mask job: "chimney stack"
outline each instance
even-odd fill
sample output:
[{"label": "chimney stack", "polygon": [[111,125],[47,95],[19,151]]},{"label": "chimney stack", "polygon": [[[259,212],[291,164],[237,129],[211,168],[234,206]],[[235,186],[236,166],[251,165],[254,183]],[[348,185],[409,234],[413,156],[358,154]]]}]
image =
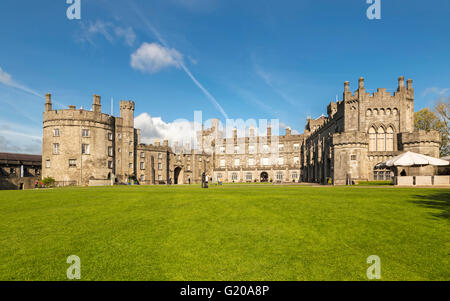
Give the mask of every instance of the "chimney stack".
[{"label": "chimney stack", "polygon": [[399,91],[404,90],[405,86],[404,76],[400,76],[398,79],[398,90],[396,91]]},{"label": "chimney stack", "polygon": [[271,137],[272,136],[272,132],[271,125],[268,125],[267,130],[267,137]]},{"label": "chimney stack", "polygon": [[101,113],[101,105],[100,98],[101,100],[100,96],[95,94],[93,97],[93,111],[99,113]]},{"label": "chimney stack", "polygon": [[291,128],[290,127],[286,127],[286,136],[290,136],[291,134]]},{"label": "chimney stack", "polygon": [[412,79],[408,79],[407,82],[407,90],[412,90],[413,88],[412,89],[413,80]]},{"label": "chimney stack", "polygon": [[359,79],[359,89],[364,89],[364,79],[365,78],[361,77]]},{"label": "chimney stack", "polygon": [[168,139],[164,139],[163,141],[163,145],[164,147],[168,147],[169,146],[168,141]]},{"label": "chimney stack", "polygon": [[344,92],[350,92],[350,85],[349,81],[345,81],[344,86]]},{"label": "chimney stack", "polygon": [[49,93],[46,94],[45,110],[47,112],[52,110],[52,107],[51,94]]},{"label": "chimney stack", "polygon": [[250,137],[254,137],[255,135],[255,129],[252,125],[249,130]]}]

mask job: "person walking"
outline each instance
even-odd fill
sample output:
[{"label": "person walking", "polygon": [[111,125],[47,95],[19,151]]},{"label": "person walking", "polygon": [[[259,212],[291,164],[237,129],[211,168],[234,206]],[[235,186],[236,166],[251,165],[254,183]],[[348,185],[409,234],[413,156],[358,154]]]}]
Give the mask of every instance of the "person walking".
[{"label": "person walking", "polygon": [[202,173],[201,182],[202,186],[200,187],[205,188],[205,173]]},{"label": "person walking", "polygon": [[209,188],[208,187],[209,176],[207,174],[205,177],[205,188]]}]

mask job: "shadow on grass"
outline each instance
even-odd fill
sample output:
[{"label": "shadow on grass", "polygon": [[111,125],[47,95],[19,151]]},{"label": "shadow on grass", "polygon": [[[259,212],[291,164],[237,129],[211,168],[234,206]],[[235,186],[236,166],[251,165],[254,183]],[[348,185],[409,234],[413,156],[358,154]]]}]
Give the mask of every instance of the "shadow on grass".
[{"label": "shadow on grass", "polygon": [[438,218],[442,218],[450,220],[450,190],[446,190],[448,191],[434,192],[431,194],[419,195],[415,195],[416,199],[411,201],[412,202],[421,206],[428,208],[441,210],[441,212],[432,214],[434,216]]}]

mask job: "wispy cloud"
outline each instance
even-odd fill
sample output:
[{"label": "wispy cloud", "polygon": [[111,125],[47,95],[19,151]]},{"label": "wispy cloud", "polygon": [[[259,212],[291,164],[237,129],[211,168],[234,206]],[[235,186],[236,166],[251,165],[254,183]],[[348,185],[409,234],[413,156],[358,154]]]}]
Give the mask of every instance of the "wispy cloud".
[{"label": "wispy cloud", "polygon": [[[203,93],[213,104],[220,113],[228,120],[228,116],[222,107],[214,96],[203,86],[191,72],[185,64],[183,60],[179,60],[178,63],[181,68],[189,77],[194,83]],[[130,1],[130,3],[135,12],[150,32],[152,34],[156,37],[160,44],[161,44],[167,49],[171,49],[168,44],[155,27],[147,20],[142,13],[137,7],[133,1]]]},{"label": "wispy cloud", "polygon": [[169,49],[157,43],[143,43],[131,56],[131,64],[132,68],[145,72],[151,73],[155,73],[165,68],[172,67],[181,68],[180,64],[183,60],[183,55],[175,49]]},{"label": "wispy cloud", "polygon": [[6,72],[0,67],[0,83],[1,83],[7,86],[12,87],[14,88],[41,98],[44,98],[44,96],[34,90],[31,89],[19,83],[15,80],[13,79],[11,75]]},{"label": "wispy cloud", "polygon": [[95,45],[94,38],[99,35],[104,37],[108,41],[111,43],[115,43],[118,40],[122,40],[125,44],[129,46],[133,46],[136,40],[136,35],[132,27],[128,26],[122,26],[116,25],[111,22],[106,22],[98,20],[94,22],[81,23],[81,31],[78,35],[78,40],[82,42],[88,42],[93,45]]},{"label": "wispy cloud", "polygon": [[440,97],[444,96],[450,92],[450,89],[448,88],[430,87],[426,89],[425,90],[422,94],[423,97],[430,95],[432,95],[436,96],[436,95]]},{"label": "wispy cloud", "polygon": [[256,64],[254,64],[254,68],[257,75],[279,96],[285,101],[290,104],[297,107],[299,102],[294,100],[290,97],[275,84],[275,80],[271,74],[263,69],[260,65]]},{"label": "wispy cloud", "polygon": [[0,124],[0,152],[15,152],[22,153],[41,154],[41,149],[42,135],[33,127],[24,126],[23,124],[6,122],[2,121]]}]

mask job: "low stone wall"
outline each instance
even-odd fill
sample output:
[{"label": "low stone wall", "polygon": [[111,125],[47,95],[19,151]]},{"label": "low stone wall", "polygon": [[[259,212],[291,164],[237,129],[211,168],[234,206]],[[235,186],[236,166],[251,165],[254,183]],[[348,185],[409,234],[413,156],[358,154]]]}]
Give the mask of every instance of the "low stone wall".
[{"label": "low stone wall", "polygon": [[89,186],[112,186],[112,181],[110,180],[89,180]]},{"label": "low stone wall", "polygon": [[450,186],[450,176],[439,176],[435,175],[437,176],[405,176],[395,177],[394,180],[394,184],[397,186]]}]

